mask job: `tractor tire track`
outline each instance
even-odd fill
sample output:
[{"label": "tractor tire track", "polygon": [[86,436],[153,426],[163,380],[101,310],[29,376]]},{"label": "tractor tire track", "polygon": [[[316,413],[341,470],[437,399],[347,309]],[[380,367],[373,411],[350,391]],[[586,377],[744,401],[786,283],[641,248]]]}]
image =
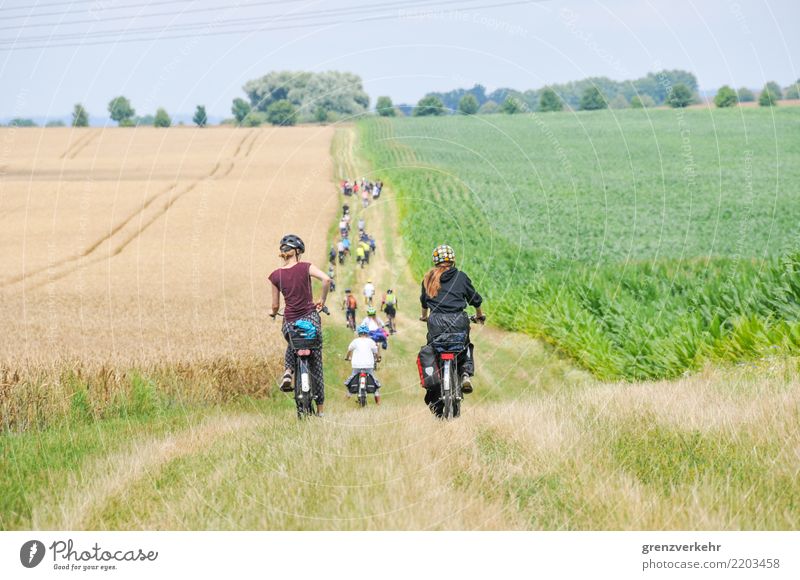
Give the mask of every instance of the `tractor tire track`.
[{"label": "tractor tire track", "polygon": [[[111,229],[109,233],[94,242],[85,250],[79,254],[71,256],[53,265],[44,266],[32,271],[19,275],[0,283],[0,289],[4,289],[41,274],[48,273],[46,279],[34,282],[28,289],[35,290],[52,282],[59,280],[80,269],[119,254],[162,216],[180,199],[194,190],[201,183],[218,177],[222,164],[219,160],[210,172],[203,178],[190,183],[187,187],[173,196],[142,225],[105,255],[94,256],[98,249],[106,243],[113,244],[113,238],[137,217],[141,217],[152,204],[176,188],[176,184],[171,185],[150,198],[137,210]],[[240,152],[245,142],[251,135],[244,136],[237,146],[235,156]],[[233,169],[236,161],[232,161],[222,177],[227,176]],[[55,268],[62,270],[54,272]]]},{"label": "tractor tire track", "polygon": [[98,133],[90,129],[86,134],[79,136],[75,141],[70,143],[60,157],[60,159],[70,159],[74,157],[73,153],[78,154],[76,153],[96,137]]},{"label": "tractor tire track", "polygon": [[[51,497],[37,507],[32,516],[32,526],[41,529],[90,529],[97,526],[93,520],[109,501],[124,495],[127,490],[143,479],[154,476],[171,462],[186,456],[203,453],[221,439],[251,432],[264,424],[266,419],[261,415],[252,413],[238,415],[224,414],[209,418],[199,424],[177,433],[142,442],[135,442],[128,450],[105,457],[95,465],[87,467],[93,476],[89,478],[77,478],[56,496]],[[88,486],[83,481],[92,481]]]}]

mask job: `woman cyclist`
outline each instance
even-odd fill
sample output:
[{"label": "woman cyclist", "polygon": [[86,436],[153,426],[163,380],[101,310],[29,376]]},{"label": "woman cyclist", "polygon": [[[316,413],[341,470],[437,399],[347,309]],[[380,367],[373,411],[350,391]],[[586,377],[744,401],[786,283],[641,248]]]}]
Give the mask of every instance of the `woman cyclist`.
[{"label": "woman cyclist", "polygon": [[[272,272],[269,277],[272,287],[272,308],[270,316],[274,318],[279,313],[281,294],[285,302],[284,317],[282,332],[287,342],[287,348],[285,354],[285,371],[281,381],[280,390],[291,393],[293,372],[296,366],[296,353],[289,343],[289,331],[294,323],[300,321],[310,322],[315,327],[320,338],[320,348],[313,350],[310,360],[310,371],[317,389],[317,405],[318,415],[322,416],[324,407],[324,383],[321,339],[322,335],[321,323],[319,312],[324,308],[331,282],[327,275],[309,262],[300,261],[300,256],[305,252],[305,245],[297,235],[289,234],[281,239],[279,247],[283,265]],[[313,299],[311,277],[322,281],[322,294],[319,301],[315,303]]]},{"label": "woman cyclist", "polygon": [[[486,320],[481,308],[482,298],[474,288],[471,280],[467,274],[456,269],[454,251],[450,246],[441,245],[433,250],[433,268],[427,272],[422,281],[420,299],[422,310],[420,320],[427,322],[427,341],[430,345],[434,338],[443,333],[466,333],[467,348],[458,354],[457,363],[462,376],[462,392],[470,394],[473,390],[471,378],[474,374],[473,346],[469,340],[470,320],[465,311],[467,304],[476,308],[476,320],[482,323]],[[435,395],[430,389],[426,395],[426,403],[431,404]]]}]

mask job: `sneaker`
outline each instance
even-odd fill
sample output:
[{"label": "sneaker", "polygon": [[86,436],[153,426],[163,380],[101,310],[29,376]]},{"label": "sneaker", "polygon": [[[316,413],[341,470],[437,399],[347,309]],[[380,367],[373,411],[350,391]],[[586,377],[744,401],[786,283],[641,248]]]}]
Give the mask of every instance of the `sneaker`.
[{"label": "sneaker", "polygon": [[468,394],[473,392],[473,387],[471,381],[471,377],[465,373],[462,377],[461,389],[463,393]]},{"label": "sneaker", "polygon": [[280,390],[284,392],[290,392],[293,390],[292,379],[292,373],[290,370],[286,370],[281,380]]}]

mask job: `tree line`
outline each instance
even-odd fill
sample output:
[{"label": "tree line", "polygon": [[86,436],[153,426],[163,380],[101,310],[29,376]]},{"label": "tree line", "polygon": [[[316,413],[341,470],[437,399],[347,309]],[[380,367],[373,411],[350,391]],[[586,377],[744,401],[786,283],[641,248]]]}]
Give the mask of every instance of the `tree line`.
[{"label": "tree line", "polygon": [[[602,76],[569,83],[552,85],[536,90],[520,91],[508,88],[501,88],[487,94],[485,87],[479,84],[470,89],[456,89],[445,93],[437,92],[428,93],[413,106],[404,105],[393,106],[390,97],[379,97],[376,106],[377,115],[392,116],[408,114],[415,116],[458,114],[466,115],[481,114],[561,111],[565,109],[578,110],[588,110],[632,108],[647,108],[667,105],[674,108],[686,107],[700,101],[696,77],[690,72],[678,70],[666,70],[632,81],[617,82]],[[774,106],[782,99],[800,99],[800,79],[783,90],[775,81],[767,82],[757,97],[760,106]],[[742,102],[751,102],[757,100],[754,92],[745,87],[735,90],[726,85],[718,90],[714,100],[716,107],[730,107]]]},{"label": "tree line", "polygon": [[[699,101],[697,79],[692,73],[680,70],[665,70],[631,81],[614,81],[605,77],[598,77],[522,91],[502,87],[487,94],[484,86],[477,84],[471,88],[428,93],[414,105],[394,105],[390,96],[378,96],[374,112],[381,116],[435,116],[451,114],[473,115],[478,114],[538,112],[632,108],[647,108],[665,105],[681,109]],[[232,117],[223,120],[222,124],[252,127],[267,123],[274,125],[294,125],[299,122],[331,122],[358,117],[368,113],[369,98],[358,75],[341,71],[312,72],[274,71],[244,84],[243,88],[246,98],[233,98],[231,109]],[[776,106],[781,99],[800,99],[800,78],[784,90],[774,81],[768,82],[758,94],[744,87],[735,90],[727,85],[720,88],[713,99],[716,106],[723,108],[757,100],[760,106]],[[121,127],[149,126],[170,127],[174,122],[164,108],[158,108],[154,115],[138,116],[129,99],[121,95],[109,101],[107,108],[110,118]],[[89,127],[89,112],[79,103],[74,105],[70,125],[74,127]],[[192,121],[200,128],[209,124],[205,105],[197,105]],[[9,126],[37,126],[32,119],[16,118],[9,121]],[[65,126],[64,121],[49,121],[46,126]]]}]

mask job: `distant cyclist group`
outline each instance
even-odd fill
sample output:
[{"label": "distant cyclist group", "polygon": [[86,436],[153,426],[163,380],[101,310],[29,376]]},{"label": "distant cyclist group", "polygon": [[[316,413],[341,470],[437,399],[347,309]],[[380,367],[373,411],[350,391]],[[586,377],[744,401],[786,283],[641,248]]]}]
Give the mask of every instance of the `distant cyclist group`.
[{"label": "distant cyclist group", "polygon": [[[328,274],[301,258],[306,250],[304,242],[297,235],[287,234],[279,242],[279,254],[282,264],[269,275],[272,291],[271,318],[279,317],[282,297],[284,303],[282,333],[287,342],[280,388],[283,392],[294,392],[298,416],[324,415],[325,394],[322,351],[323,347],[320,312],[330,314],[326,304],[330,290],[335,288],[335,265],[344,263],[350,253],[350,207],[345,203],[339,226],[340,241],[330,249]],[[427,323],[427,344],[420,349],[417,365],[421,383],[425,390],[425,402],[437,417],[451,418],[459,416],[462,393],[473,392],[474,348],[470,340],[470,322],[483,323],[482,297],[475,289],[469,276],[455,267],[456,257],[452,246],[440,245],[432,251],[433,266],[422,278],[420,292],[421,320]],[[362,289],[366,315],[357,325],[358,299],[350,287],[345,289],[341,305],[348,328],[356,335],[350,344],[345,358],[351,362],[352,372],[344,382],[348,397],[356,395],[360,404],[364,406],[367,392],[373,394],[376,403],[380,405],[380,382],[375,372],[383,351],[389,348],[389,337],[397,332],[396,317],[399,306],[397,293],[390,287],[381,296],[380,309],[386,316],[386,323],[378,316],[376,288],[370,278]],[[356,255],[359,268],[367,265],[376,248],[375,238],[366,233],[363,217],[358,224]],[[348,180],[342,183],[342,192],[346,197],[367,191],[372,198],[379,197],[384,184],[363,179],[359,182]],[[315,301],[312,290],[312,277],[322,282],[321,297]],[[467,305],[475,308],[475,316],[466,315]]]}]

